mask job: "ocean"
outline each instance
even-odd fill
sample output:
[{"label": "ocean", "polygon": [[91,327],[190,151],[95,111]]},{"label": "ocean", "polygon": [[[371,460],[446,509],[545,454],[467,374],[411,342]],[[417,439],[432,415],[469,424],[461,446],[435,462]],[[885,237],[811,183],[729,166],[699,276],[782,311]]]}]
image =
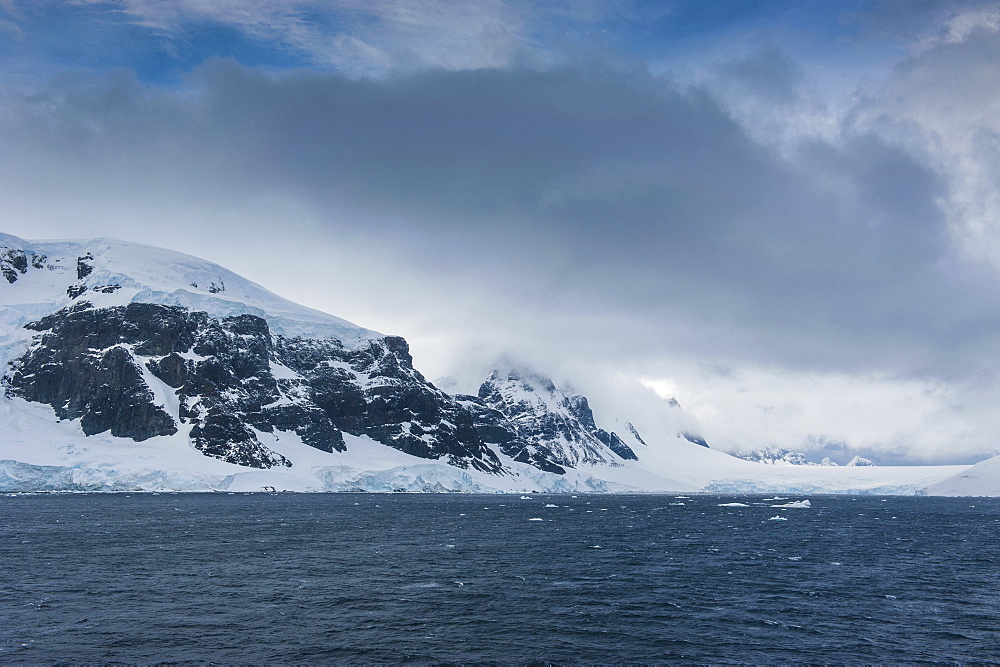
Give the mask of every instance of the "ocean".
[{"label": "ocean", "polygon": [[772,507],[804,499],[757,496],[529,495],[289,494],[10,494],[0,497],[0,662],[208,662],[231,663],[640,662],[1000,662],[1000,499],[963,498],[811,496],[811,508]]}]

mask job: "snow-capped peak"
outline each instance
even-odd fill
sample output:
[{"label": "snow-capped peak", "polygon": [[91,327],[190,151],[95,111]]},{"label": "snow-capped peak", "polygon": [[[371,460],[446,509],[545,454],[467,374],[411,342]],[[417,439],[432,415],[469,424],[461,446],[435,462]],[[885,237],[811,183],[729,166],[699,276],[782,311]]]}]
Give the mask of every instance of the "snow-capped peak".
[{"label": "snow-capped peak", "polygon": [[110,307],[136,302],[178,306],[206,312],[214,318],[248,314],[264,318],[273,332],[280,335],[338,339],[348,347],[382,335],[337,317],[293,303],[216,264],[193,256],[156,247],[104,238],[54,241],[29,241],[5,234],[0,235],[0,302],[17,312],[6,317],[5,324],[21,325],[40,315],[80,301],[90,302],[94,307]]},{"label": "snow-capped peak", "polygon": [[489,406],[503,413],[514,426],[519,436],[533,447],[546,449],[552,460],[563,466],[575,467],[592,464],[616,464],[624,459],[635,459],[635,454],[616,434],[598,427],[586,396],[575,394],[568,394],[558,389],[549,377],[523,369],[508,368],[493,370],[479,389],[479,397]]}]

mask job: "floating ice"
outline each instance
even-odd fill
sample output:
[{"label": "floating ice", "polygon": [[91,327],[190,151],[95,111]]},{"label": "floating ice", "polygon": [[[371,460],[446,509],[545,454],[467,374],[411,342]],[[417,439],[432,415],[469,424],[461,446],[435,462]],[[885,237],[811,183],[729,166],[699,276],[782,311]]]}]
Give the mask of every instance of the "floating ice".
[{"label": "floating ice", "polygon": [[787,521],[787,517],[778,516],[774,516],[767,519],[770,521]]},{"label": "floating ice", "polygon": [[772,508],[811,508],[811,502],[807,499],[800,501],[794,501],[789,503],[777,505],[771,505]]},{"label": "floating ice", "polygon": [[723,503],[717,505],[720,507],[748,507],[750,506],[744,503],[734,502],[729,503]]}]

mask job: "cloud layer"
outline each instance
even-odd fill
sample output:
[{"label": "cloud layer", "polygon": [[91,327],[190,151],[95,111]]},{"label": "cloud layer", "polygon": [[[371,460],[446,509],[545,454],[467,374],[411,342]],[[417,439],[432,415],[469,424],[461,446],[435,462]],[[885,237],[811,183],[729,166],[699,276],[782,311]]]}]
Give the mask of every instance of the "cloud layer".
[{"label": "cloud layer", "polygon": [[[991,453],[997,375],[987,360],[999,358],[996,213],[1000,213],[1000,127],[990,110],[1000,102],[994,57],[999,41],[994,14],[976,5],[905,28],[911,50],[846,100],[816,84],[817,62],[795,61],[779,43],[707,63],[699,78],[652,73],[633,58],[572,58],[541,36],[563,23],[585,30],[609,23],[608,12],[582,6],[570,17],[555,5],[476,4],[476,17],[442,4],[336,5],[336,25],[323,24],[313,3],[149,3],[131,0],[117,7],[128,23],[173,39],[208,20],[317,57],[341,47],[362,65],[328,54],[325,63],[341,70],[251,68],[230,59],[211,59],[186,73],[180,85],[144,81],[127,72],[72,72],[3,85],[0,182],[12,233],[30,237],[105,234],[166,245],[224,262],[273,289],[377,328],[407,335],[432,373],[476,368],[503,353],[514,353],[597,394],[609,374],[671,383],[724,446],[848,447],[897,460],[976,458]],[[867,31],[893,24],[890,10],[867,16]]]}]

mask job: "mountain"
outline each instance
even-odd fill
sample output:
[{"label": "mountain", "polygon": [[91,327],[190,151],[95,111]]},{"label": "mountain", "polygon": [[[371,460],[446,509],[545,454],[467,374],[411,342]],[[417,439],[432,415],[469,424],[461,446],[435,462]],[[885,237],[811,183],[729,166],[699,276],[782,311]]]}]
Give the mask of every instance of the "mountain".
[{"label": "mountain", "polygon": [[965,469],[950,477],[940,481],[930,486],[927,491],[930,494],[948,496],[988,496],[995,497],[1000,496],[1000,456],[994,456]]},{"label": "mountain", "polygon": [[915,492],[960,470],[895,471],[887,469],[836,478],[780,475],[707,448],[685,420],[672,422],[680,407],[664,403],[647,427],[619,413],[596,417],[586,396],[558,389],[549,378],[528,369],[496,368],[473,395],[450,395],[415,370],[407,342],[295,304],[211,262],[163,249],[107,239],[40,242],[0,234],[0,490],[238,489],[465,491],[675,491],[747,489],[884,490]]},{"label": "mountain", "polygon": [[[740,459],[772,465],[826,466],[838,466],[839,464],[833,461],[829,457],[825,457],[819,462],[810,461],[804,453],[782,448],[774,448],[766,447],[746,453],[734,455]],[[855,456],[845,465],[849,467],[858,466],[874,466],[875,464],[872,460],[859,456]]]},{"label": "mountain", "polygon": [[[243,468],[280,471],[296,465],[275,441],[293,439],[320,452],[350,454],[349,438],[364,438],[412,457],[494,476],[521,474],[520,463],[542,473],[564,476],[567,467],[596,461],[617,465],[615,449],[627,456],[630,450],[614,435],[596,427],[584,397],[573,397],[573,424],[563,423],[562,436],[588,439],[588,457],[572,458],[553,432],[551,451],[545,434],[517,427],[510,412],[474,396],[453,397],[428,382],[414,367],[406,342],[291,303],[213,263],[161,249],[105,239],[58,242],[31,242],[0,235],[0,270],[4,310],[0,338],[5,412],[12,416],[27,405],[49,407],[55,424],[69,423],[79,435],[139,443],[166,439],[179,440],[204,455]],[[330,462],[351,463],[354,456]]]},{"label": "mountain", "polygon": [[[767,447],[740,454],[735,454],[741,459],[773,465],[818,465],[809,461],[806,454],[782,448],[776,449]],[[835,464],[823,462],[823,465],[835,465]]]},{"label": "mountain", "polygon": [[289,467],[289,460],[262,444],[258,432],[293,431],[305,444],[327,452],[346,450],[343,434],[363,435],[415,456],[496,473],[502,464],[477,434],[471,412],[426,381],[413,367],[406,342],[399,337],[385,336],[292,304],[215,265],[153,249],[103,240],[81,244],[31,245],[7,238],[3,254],[7,289],[23,297],[19,305],[32,315],[48,305],[55,311],[36,320],[21,323],[27,350],[10,358],[4,381],[7,396],[51,406],[58,420],[77,420],[86,436],[105,432],[137,442],[184,431],[193,446],[208,456],[252,468]]},{"label": "mountain", "polygon": [[[478,396],[486,405],[500,412],[507,417],[519,439],[518,456],[523,452],[524,460],[545,460],[562,467],[603,464],[615,466],[626,460],[636,460],[636,455],[617,434],[598,427],[586,397],[574,394],[568,395],[557,389],[549,378],[523,369],[494,370],[479,389]],[[638,432],[632,427],[631,435],[639,439]]]}]

